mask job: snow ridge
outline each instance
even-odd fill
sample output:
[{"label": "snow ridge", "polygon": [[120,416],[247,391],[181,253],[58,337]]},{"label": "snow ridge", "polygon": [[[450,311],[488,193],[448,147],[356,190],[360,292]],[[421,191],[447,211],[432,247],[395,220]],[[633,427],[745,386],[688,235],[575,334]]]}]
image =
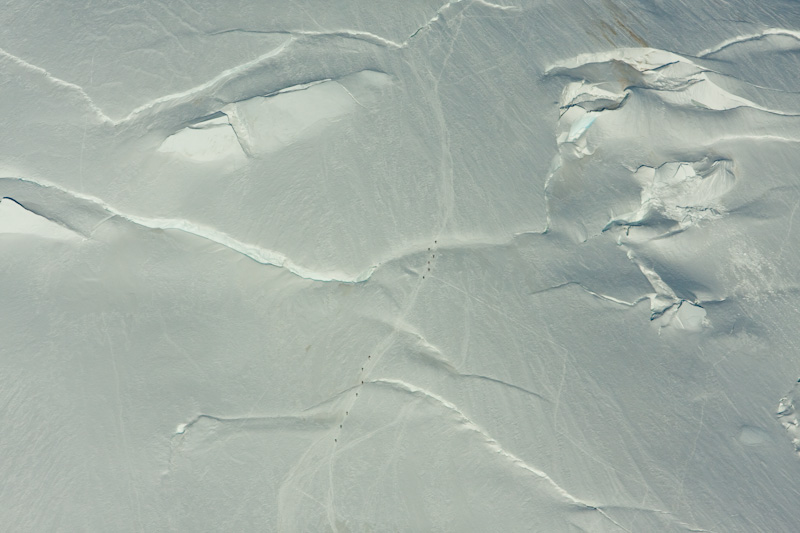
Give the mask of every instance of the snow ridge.
[{"label": "snow ridge", "polygon": [[359,283],[368,280],[378,266],[374,266],[356,275],[350,275],[337,271],[319,271],[297,264],[281,252],[264,248],[254,244],[241,241],[217,229],[198,224],[185,219],[155,218],[145,217],[124,213],[107,204],[100,199],[92,196],[68,190],[51,183],[23,178],[0,178],[1,179],[13,179],[60,191],[80,200],[87,201],[100,207],[111,215],[121,218],[138,225],[152,229],[171,230],[176,230],[191,234],[213,242],[246,256],[256,262],[285,269],[298,277],[312,281],[350,283]]},{"label": "snow ridge", "polygon": [[54,76],[44,69],[28,62],[0,48],[0,57],[7,59],[19,66],[20,66],[44,77],[53,84],[70,90],[76,92],[86,101],[90,108],[101,122],[114,125],[114,121],[103,112],[94,102],[82,87]]}]

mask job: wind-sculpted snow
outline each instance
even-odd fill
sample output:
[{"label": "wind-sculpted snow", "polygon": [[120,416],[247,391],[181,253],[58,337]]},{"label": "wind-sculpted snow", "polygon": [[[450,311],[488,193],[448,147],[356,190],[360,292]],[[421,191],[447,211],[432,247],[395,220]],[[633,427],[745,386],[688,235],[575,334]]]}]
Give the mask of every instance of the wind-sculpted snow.
[{"label": "wind-sculpted snow", "polygon": [[[785,110],[766,107],[729,91],[746,87],[750,93],[762,89],[714,72],[713,67],[674,53],[652,49],[625,49],[599,54],[585,54],[548,68],[549,75],[582,79],[567,84],[562,92],[557,142],[559,147],[546,188],[552,231],[567,232],[580,241],[608,232],[615,233],[617,242],[648,278],[655,291],[652,301],[654,318],[669,310],[687,309],[681,302],[701,305],[703,300],[720,300],[730,295],[731,287],[701,296],[688,286],[671,286],[659,271],[660,256],[686,246],[688,230],[727,231],[726,219],[741,200],[741,191],[753,187],[737,175],[751,155],[749,148],[740,152],[729,145],[745,116],[755,122],[756,139],[783,141],[787,132],[791,139],[800,139],[800,118]],[[645,126],[655,115],[662,124],[657,132]],[[797,109],[800,99],[794,98],[792,106]],[[602,158],[595,157],[599,149],[603,152]],[[678,276],[692,279],[689,273]]]},{"label": "wind-sculpted snow", "polygon": [[259,3],[251,0],[63,5],[45,0],[1,10],[0,163],[0,349],[0,475],[0,529],[11,531],[458,531],[735,532],[795,530],[798,493],[798,339],[800,158],[800,16],[781,0],[683,3],[624,0],[546,2],[477,0]]},{"label": "wind-sculpted snow", "polygon": [[4,181],[20,181],[37,186],[54,189],[58,192],[67,194],[80,203],[87,203],[106,212],[109,215],[97,221],[97,225],[101,224],[110,217],[119,217],[125,220],[150,229],[167,230],[178,230],[208,240],[246,256],[259,263],[270,265],[285,269],[302,278],[317,281],[336,281],[344,283],[356,283],[368,280],[375,268],[369,270],[350,279],[343,275],[336,277],[337,273],[317,272],[296,264],[279,252],[268,250],[252,244],[242,242],[220,231],[197,224],[191,221],[180,219],[166,219],[142,217],[123,213],[93,197],[61,189],[55,185],[28,179],[14,178],[0,178],[0,184]]}]

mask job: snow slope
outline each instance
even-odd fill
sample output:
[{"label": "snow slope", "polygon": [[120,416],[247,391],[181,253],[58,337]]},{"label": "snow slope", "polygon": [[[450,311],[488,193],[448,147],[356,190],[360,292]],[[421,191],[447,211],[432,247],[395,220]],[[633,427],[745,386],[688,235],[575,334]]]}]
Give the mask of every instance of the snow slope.
[{"label": "snow slope", "polygon": [[0,529],[7,531],[392,531],[797,532],[800,485],[798,289],[800,178],[800,6],[786,0],[717,2],[677,0],[378,2],[94,2],[74,6],[47,0],[38,3],[11,1],[0,13],[0,113],[0,406]]}]

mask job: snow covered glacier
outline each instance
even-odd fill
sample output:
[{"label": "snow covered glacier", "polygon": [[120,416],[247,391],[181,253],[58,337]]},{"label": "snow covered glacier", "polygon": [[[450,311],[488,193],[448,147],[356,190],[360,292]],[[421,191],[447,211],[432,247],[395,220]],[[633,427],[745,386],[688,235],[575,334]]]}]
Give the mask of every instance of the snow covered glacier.
[{"label": "snow covered glacier", "polygon": [[7,531],[637,531],[792,532],[800,529],[800,430],[798,425],[800,221],[800,6],[788,0],[671,0],[374,2],[97,2],[78,4],[11,0],[0,13],[0,110],[0,406],[0,529]]}]

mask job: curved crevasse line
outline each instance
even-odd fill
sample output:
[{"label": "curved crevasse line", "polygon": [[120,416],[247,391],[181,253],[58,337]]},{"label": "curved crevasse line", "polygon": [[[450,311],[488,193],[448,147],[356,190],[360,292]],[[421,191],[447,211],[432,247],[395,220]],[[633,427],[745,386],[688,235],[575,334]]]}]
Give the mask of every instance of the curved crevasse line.
[{"label": "curved crevasse line", "polygon": [[223,71],[216,76],[205,82],[183,91],[162,96],[144,104],[136,108],[125,117],[115,122],[115,126],[132,121],[145,112],[164,104],[191,100],[205,91],[219,87],[226,82],[260,66],[265,62],[279,55],[294,42],[295,38],[290,36],[283,43],[266,53],[252,60]]},{"label": "curved crevasse line", "polygon": [[[666,104],[724,111],[745,107],[780,116],[795,117],[800,115],[760,105],[721,86],[708,76],[713,75],[732,80],[737,83],[761,89],[772,90],[695,63],[692,56],[685,56],[659,49],[622,48],[598,53],[585,53],[553,64],[544,71],[546,76],[564,76],[583,81],[568,85],[563,93],[560,109],[564,111],[572,107],[590,105],[586,110],[593,111],[613,110],[621,106],[629,92],[637,89],[654,90]],[[675,101],[679,94],[687,95],[689,102]],[[610,99],[615,99],[611,106],[598,105]],[[627,68],[628,72],[619,72],[620,66]]]},{"label": "curved crevasse line", "polygon": [[585,510],[596,511],[606,519],[625,531],[631,532],[608,514],[605,509],[621,508],[644,512],[661,514],[667,516],[675,523],[692,531],[709,531],[704,529],[695,528],[676,518],[672,513],[663,510],[620,505],[597,505],[589,503],[571,494],[545,472],[530,465],[517,456],[506,450],[493,438],[469,418],[455,405],[437,394],[401,380],[384,378],[370,381],[370,385],[384,385],[398,391],[420,397],[436,404],[454,413],[459,423],[467,429],[479,435],[490,449],[513,464],[531,473],[551,486],[555,492],[569,503],[576,505]]},{"label": "curved crevasse line", "polygon": [[190,222],[183,219],[149,219],[115,212],[114,214],[139,225],[154,229],[172,229],[182,231],[214,242],[248,257],[256,262],[285,269],[299,277],[313,281],[351,283],[363,282],[369,279],[377,267],[373,266],[367,270],[354,276],[349,276],[343,273],[335,272],[321,272],[310,269],[296,263],[282,253],[264,248],[257,245],[240,241],[220,231]]},{"label": "curved crevasse line", "polygon": [[467,379],[471,379],[488,382],[509,389],[515,390],[528,396],[531,396],[547,403],[551,403],[551,400],[541,394],[509,382],[489,376],[478,374],[470,374],[458,373],[456,377]]},{"label": "curved crevasse line", "polygon": [[67,190],[55,184],[23,178],[11,178],[7,177],[0,180],[15,180],[60,191],[77,199],[89,202],[98,206],[113,216],[121,218],[140,226],[152,229],[171,230],[176,230],[191,234],[213,242],[246,256],[259,263],[286,269],[293,274],[301,278],[313,281],[349,283],[359,283],[368,280],[378,266],[374,266],[354,276],[339,272],[316,271],[296,263],[280,252],[264,248],[254,244],[241,241],[223,232],[183,219],[171,219],[142,217],[121,212],[96,197]]},{"label": "curved crevasse line", "polygon": [[416,30],[402,43],[401,48],[407,47],[412,39],[416,37],[421,32],[426,30],[440,19],[446,10],[453,6],[469,2],[461,8],[465,9],[474,4],[482,5],[482,6],[503,11],[521,11],[520,7],[511,5],[507,6],[493,3],[486,0],[452,0],[447,2],[437,9],[436,13],[422,26]]},{"label": "curved crevasse line", "polygon": [[[122,118],[112,119],[100,109],[82,87],[54,76],[44,69],[0,49],[0,57],[5,57],[20,66],[42,75],[53,84],[72,90],[81,96],[102,122],[114,126],[120,126],[134,121],[152,111],[164,107],[168,108],[195,99],[205,93],[211,92],[261,66],[282,53],[296,41],[298,36],[326,36],[360,40],[374,44],[391,48],[401,48],[405,46],[371,33],[347,30],[331,32],[294,32],[290,31],[256,32],[288,36],[286,40],[276,47],[254,59],[222,71],[211,79],[182,91],[161,96],[138,106]],[[237,30],[224,30],[217,34],[232,32]]]},{"label": "curved crevasse line", "polygon": [[246,33],[268,35],[283,35],[296,36],[319,37],[337,37],[362,41],[379,46],[394,49],[399,49],[404,48],[407,43],[399,43],[376,34],[366,31],[345,29],[328,31],[292,30],[254,30],[242,28],[230,28],[209,33],[207,34],[212,36],[221,35],[229,33]]},{"label": "curved crevasse line", "polygon": [[169,106],[192,100],[201,94],[220,87],[226,83],[239,77],[256,68],[260,67],[264,63],[276,57],[297,40],[295,35],[306,36],[325,36],[340,37],[360,40],[388,47],[401,48],[399,44],[368,32],[343,30],[335,32],[264,32],[269,33],[288,35],[287,39],[278,46],[254,59],[225,70],[205,82],[182,91],[161,96],[137,107],[121,118],[112,120],[91,98],[82,87],[54,76],[44,69],[0,49],[0,57],[4,57],[16,64],[41,75],[54,84],[68,89],[75,92],[86,101],[90,108],[102,122],[114,126],[119,126],[132,122],[148,112],[163,106]]},{"label": "curved crevasse line", "polygon": [[0,57],[7,58],[16,64],[43,76],[53,84],[72,90],[81,96],[102,122],[114,126],[119,126],[132,121],[136,119],[144,113],[165,104],[178,103],[191,100],[204,91],[218,87],[246,72],[277,56],[287,48],[295,39],[291,34],[282,44],[266,53],[252,60],[223,71],[216,76],[205,82],[183,91],[162,96],[141,105],[133,110],[126,116],[120,119],[113,119],[107,115],[94,102],[82,87],[54,76],[44,69],[28,62],[0,48]]},{"label": "curved crevasse line", "polygon": [[[51,82],[76,92],[82,97],[102,122],[114,126],[122,125],[135,120],[147,112],[158,108],[163,105],[175,104],[191,100],[205,91],[219,87],[246,72],[279,55],[300,37],[337,37],[356,40],[387,48],[398,50],[408,47],[411,39],[440,19],[444,11],[452,5],[466,2],[469,0],[453,0],[440,7],[429,21],[415,31],[404,41],[400,43],[368,31],[345,29],[329,31],[286,30],[264,31],[240,29],[228,29],[208,34],[213,35],[235,32],[287,35],[287,39],[277,47],[254,59],[227,69],[207,81],[183,91],[162,96],[138,106],[121,119],[112,119],[97,105],[82,87],[51,75],[47,70],[32,64],[0,48],[0,57],[5,57],[18,65],[42,75]],[[506,6],[483,0],[471,0],[463,8],[476,4],[502,11],[519,11],[518,6]]]},{"label": "curved crevasse line", "polygon": [[630,531],[620,524],[605,512],[601,507],[587,503],[571,494],[557,483],[545,472],[528,464],[520,458],[504,449],[499,443],[469,418],[453,404],[444,398],[434,393],[400,380],[390,379],[378,379],[368,382],[371,384],[388,386],[395,390],[414,395],[435,403],[455,414],[459,423],[467,429],[477,434],[481,437],[488,448],[514,465],[527,471],[546,482],[558,495],[569,503],[586,510],[597,511],[600,515],[625,531]]},{"label": "curved crevasse line", "polygon": [[103,112],[94,102],[82,87],[54,76],[44,69],[28,62],[0,48],[0,57],[4,57],[17,65],[34,72],[43,76],[49,81],[58,86],[66,88],[77,93],[86,101],[90,108],[103,123],[114,124],[114,121]]},{"label": "curved crevasse line", "polygon": [[718,144],[735,141],[747,140],[755,142],[763,141],[770,142],[795,143],[800,143],[800,138],[785,137],[785,136],[769,134],[751,134],[748,133],[744,134],[722,135],[716,138],[714,142]]},{"label": "curved crevasse line", "polygon": [[455,414],[459,423],[469,430],[481,436],[487,446],[493,451],[516,466],[528,471],[546,482],[562,497],[569,502],[587,508],[597,509],[596,507],[587,503],[572,495],[559,485],[546,473],[529,465],[520,458],[502,448],[500,444],[469,418],[455,405],[444,398],[430,391],[420,388],[401,380],[383,378],[370,381],[369,384],[381,385],[431,401]]},{"label": "curved crevasse line", "polygon": [[715,46],[701,51],[697,53],[696,57],[701,58],[705,58],[723,50],[731,46],[738,44],[762,39],[769,36],[777,35],[790,37],[800,41],[800,32],[786,29],[776,28],[770,28],[758,33],[740,36],[726,40]]},{"label": "curved crevasse line", "polygon": [[285,254],[236,239],[225,233],[184,219],[153,219],[120,213],[107,206],[103,205],[106,210],[120,217],[142,226],[153,229],[178,230],[209,240],[248,257],[256,262],[285,269],[299,277],[313,281],[351,283],[358,283],[368,280],[377,267],[375,266],[359,274],[352,276],[338,272],[322,272],[313,270],[298,264],[288,258]]},{"label": "curved crevasse line", "polygon": [[475,0],[474,4],[475,3],[483,6],[502,11],[517,12],[522,11],[521,7],[513,5],[502,5],[494,3],[484,0]]}]

